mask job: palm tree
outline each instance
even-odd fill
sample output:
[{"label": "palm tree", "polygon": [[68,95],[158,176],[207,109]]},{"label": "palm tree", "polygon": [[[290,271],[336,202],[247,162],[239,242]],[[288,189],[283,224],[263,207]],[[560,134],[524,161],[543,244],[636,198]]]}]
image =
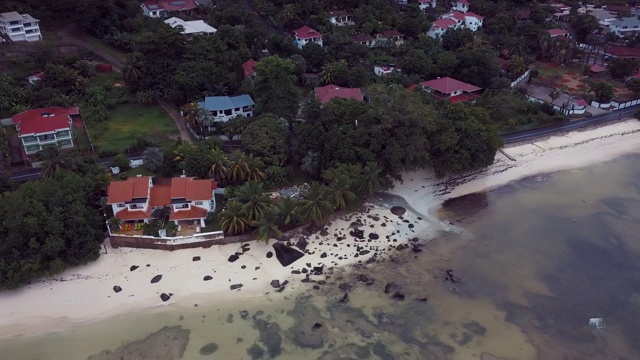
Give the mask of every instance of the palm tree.
[{"label": "palm tree", "polygon": [[159,231],[162,227],[160,223],[157,219],[156,219],[144,224],[142,230],[143,228],[143,233],[144,235],[157,237],[159,236]]},{"label": "palm tree", "polygon": [[264,163],[258,158],[251,155],[249,155],[246,161],[249,173],[247,179],[250,181],[261,181],[265,179],[267,174],[263,171],[264,167]]},{"label": "palm tree", "polygon": [[272,238],[278,238],[282,236],[282,233],[279,229],[277,225],[277,216],[273,210],[270,210],[266,212],[261,220],[252,221],[251,226],[256,229],[254,233],[257,235],[257,239],[267,242]]},{"label": "palm tree", "polygon": [[298,16],[297,13],[297,8],[295,4],[288,4],[283,7],[283,11],[282,15],[283,19],[283,24],[287,25],[291,23]]},{"label": "palm tree", "polygon": [[178,225],[174,222],[173,221],[169,221],[165,226],[166,235],[170,237],[174,237],[177,236],[178,229]]},{"label": "palm tree", "polygon": [[233,200],[228,202],[226,207],[220,214],[220,223],[221,227],[225,234],[229,235],[233,235],[244,232],[246,231],[249,225],[249,221],[247,220],[243,211],[242,206],[239,202]]},{"label": "palm tree", "polygon": [[186,104],[182,106],[180,110],[181,110],[186,122],[194,127],[197,123],[198,117],[198,106],[196,102],[192,102]]},{"label": "palm tree", "polygon": [[327,190],[324,186],[316,182],[315,182],[310,185],[308,190],[303,195],[303,201],[299,208],[299,213],[303,220],[317,225],[325,221],[333,210],[333,206],[328,199]]},{"label": "palm tree", "polygon": [[71,159],[65,154],[61,153],[58,147],[54,145],[45,145],[38,155],[42,162],[43,171],[42,177],[52,177],[58,171],[62,169],[68,169],[72,168],[73,164]]},{"label": "palm tree", "polygon": [[185,161],[189,152],[192,150],[193,146],[191,143],[184,141],[180,140],[178,145],[174,151],[174,161],[179,163]]},{"label": "palm tree", "polygon": [[558,90],[554,89],[550,91],[549,96],[552,100],[551,103],[553,106],[554,101],[560,96],[560,92]]},{"label": "palm tree", "polygon": [[142,72],[141,70],[142,64],[136,57],[132,56],[128,56],[125,62],[124,66],[122,70],[123,76],[125,80],[128,84],[137,85],[141,81],[142,77]]},{"label": "palm tree", "polygon": [[118,233],[121,229],[122,225],[122,221],[114,216],[107,221],[109,227],[112,233]]},{"label": "palm tree", "polygon": [[511,58],[507,66],[509,73],[514,80],[525,73],[528,67],[524,58],[515,54]]},{"label": "palm tree", "polygon": [[228,160],[224,152],[220,149],[212,149],[211,152],[212,165],[211,168],[211,174],[216,181],[223,181],[227,177],[228,171]]},{"label": "palm tree", "polygon": [[334,179],[330,185],[329,190],[329,197],[335,208],[339,209],[343,209],[350,203],[356,199],[356,195],[350,190],[351,184],[350,179],[345,176],[339,176]]},{"label": "palm tree", "polygon": [[152,90],[143,90],[137,92],[136,95],[138,102],[146,106],[151,105],[155,102],[156,97],[156,93]]},{"label": "palm tree", "polygon": [[242,151],[236,150],[230,154],[229,158],[228,171],[228,179],[233,182],[239,181],[237,182],[243,181],[247,179],[249,175],[249,170],[247,162],[247,157]]},{"label": "palm tree", "polygon": [[270,197],[264,193],[264,190],[260,182],[255,181],[251,181],[242,186],[239,190],[238,195],[234,200],[237,200],[242,205],[242,209],[245,214],[248,221],[251,222],[261,220],[269,207],[270,207],[271,201]]},{"label": "palm tree", "polygon": [[382,169],[377,163],[373,162],[368,162],[363,168],[362,177],[358,189],[362,194],[369,196],[373,195],[376,191],[382,188],[381,177]]},{"label": "palm tree", "polygon": [[292,226],[297,224],[300,220],[298,213],[298,208],[301,204],[301,201],[299,199],[292,197],[288,196],[280,198],[278,202],[275,207],[276,212],[280,224],[286,226]]},{"label": "palm tree", "polygon": [[159,148],[155,147],[150,147],[145,150],[142,155],[143,159],[143,163],[146,169],[152,172],[156,171],[162,166],[163,162],[163,150]]}]

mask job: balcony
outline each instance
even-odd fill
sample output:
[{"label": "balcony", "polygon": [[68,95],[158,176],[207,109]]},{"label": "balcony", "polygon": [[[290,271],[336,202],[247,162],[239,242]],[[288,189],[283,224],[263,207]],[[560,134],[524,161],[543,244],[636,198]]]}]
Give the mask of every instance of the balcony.
[{"label": "balcony", "polygon": [[43,136],[38,136],[38,139],[39,143],[49,143],[57,141],[55,135],[45,135]]},{"label": "balcony", "polygon": [[38,143],[38,139],[34,136],[27,136],[22,138],[23,144],[27,145],[28,144],[36,144]]}]

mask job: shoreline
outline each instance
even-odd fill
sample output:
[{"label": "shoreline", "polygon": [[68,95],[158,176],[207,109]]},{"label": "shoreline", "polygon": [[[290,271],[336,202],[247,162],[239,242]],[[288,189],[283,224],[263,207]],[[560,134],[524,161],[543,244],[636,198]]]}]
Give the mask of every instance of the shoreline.
[{"label": "shoreline", "polygon": [[[326,233],[310,235],[306,255],[289,266],[281,266],[275,256],[266,256],[274,242],[249,242],[249,251],[243,251],[242,244],[232,244],[215,247],[167,251],[107,247],[108,252],[92,263],[66,271],[52,278],[36,282],[17,290],[0,292],[0,300],[7,310],[0,320],[0,339],[39,335],[56,332],[127,315],[138,311],[153,312],[174,308],[212,305],[265,297],[266,301],[275,301],[307,287],[301,280],[305,274],[291,274],[307,265],[346,268],[375,254],[382,256],[393,253],[395,246],[409,242],[410,238],[418,236],[431,238],[437,231],[449,228],[435,218],[434,211],[445,200],[475,192],[487,191],[526,177],[595,164],[640,151],[640,121],[633,119],[594,128],[584,129],[534,141],[512,144],[502,149],[509,157],[499,152],[490,167],[467,174],[438,180],[430,169],[404,173],[403,181],[388,193],[400,197],[417,212],[425,215],[425,219],[409,211],[400,219],[389,211],[388,206],[365,204],[365,211],[338,217],[328,224]],[[360,221],[363,232],[359,241],[349,236],[353,221]],[[271,280],[290,281],[283,292],[278,292],[270,284]],[[162,302],[160,293],[174,293],[169,301]],[[149,281],[156,275],[164,275],[158,283],[153,284]],[[232,284],[244,284],[240,290],[229,290]],[[113,286],[122,286],[122,292],[114,293]],[[241,254],[232,263],[228,258],[235,254]],[[204,276],[212,276],[212,280],[204,281]],[[199,262],[192,259],[201,256]]]}]

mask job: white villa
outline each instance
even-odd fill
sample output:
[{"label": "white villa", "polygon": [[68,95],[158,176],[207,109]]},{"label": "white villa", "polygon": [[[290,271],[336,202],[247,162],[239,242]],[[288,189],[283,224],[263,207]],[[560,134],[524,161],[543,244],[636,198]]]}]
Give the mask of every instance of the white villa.
[{"label": "white villa", "polygon": [[469,8],[470,4],[467,0],[454,0],[456,1],[452,1],[452,11],[459,11],[463,13],[469,12]]},{"label": "white villa", "polygon": [[209,25],[202,20],[185,21],[181,19],[176,17],[168,18],[164,22],[174,28],[182,27],[181,33],[186,35],[205,34],[213,34],[217,32],[217,29]]},{"label": "white villa", "polygon": [[207,110],[210,115],[208,119],[197,119],[201,124],[209,127],[210,131],[215,122],[225,122],[238,116],[252,117],[254,114],[254,101],[249,95],[243,94],[245,95],[230,96],[219,96],[205,97],[204,101],[197,103],[198,107]]},{"label": "white villa", "polygon": [[115,217],[122,221],[143,222],[149,222],[153,217],[153,210],[166,207],[170,208],[169,220],[179,225],[180,220],[198,224],[204,228],[205,220],[209,213],[215,211],[216,205],[214,191],[217,187],[217,183],[213,180],[209,179],[202,180],[184,176],[171,178],[170,184],[158,185],[154,184],[152,177],[138,175],[137,177],[111,182],[107,191],[108,195],[107,204],[111,205]]},{"label": "white villa", "polygon": [[294,43],[301,49],[308,43],[315,43],[323,47],[323,38],[322,34],[306,25],[294,31]]},{"label": "white villa", "polygon": [[[26,41],[30,42],[42,40],[42,37],[39,26],[39,20],[35,19],[28,14],[20,14],[14,11],[15,12],[0,13],[0,33],[13,42]],[[0,36],[0,42],[2,42],[2,36]]]},{"label": "white villa", "polygon": [[34,154],[40,151],[47,145],[54,145],[60,148],[72,148],[74,145],[72,133],[72,116],[80,116],[79,108],[49,107],[51,108],[44,108],[28,110],[12,117],[12,121],[15,126],[24,149],[24,152],[28,155]]},{"label": "white villa", "polygon": [[436,1],[437,0],[418,0],[418,7],[423,11],[429,8],[435,8],[437,4]]},{"label": "white villa", "polygon": [[332,24],[337,26],[341,26],[354,25],[355,23],[351,14],[348,12],[344,10],[335,10],[329,12],[329,22]]},{"label": "white villa", "polygon": [[623,37],[633,35],[640,32],[640,20],[636,17],[625,17],[609,21],[609,28],[610,32],[618,36]]},{"label": "white villa", "polygon": [[441,19],[434,21],[426,36],[433,38],[439,38],[449,29],[454,29],[467,28],[474,32],[483,26],[483,19],[485,18],[472,12],[463,13],[457,10],[452,12],[442,15]]}]

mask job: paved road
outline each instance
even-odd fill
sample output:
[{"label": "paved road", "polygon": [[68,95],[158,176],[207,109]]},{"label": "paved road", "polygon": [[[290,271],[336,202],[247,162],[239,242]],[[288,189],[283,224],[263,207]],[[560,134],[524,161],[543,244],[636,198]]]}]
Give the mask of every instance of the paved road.
[{"label": "paved road", "polygon": [[618,120],[624,117],[633,116],[634,112],[640,109],[640,105],[636,105],[622,110],[618,110],[604,114],[554,125],[538,129],[503,135],[502,138],[505,144],[532,140],[553,135],[553,134],[561,132],[566,132],[586,127],[603,124],[609,122]]},{"label": "paved road", "polygon": [[[39,179],[42,173],[42,169],[38,168],[30,168],[28,169],[18,170],[11,173],[10,179],[16,182],[22,182]],[[99,159],[99,163],[106,167],[110,166],[114,158],[114,157],[105,158]],[[139,154],[135,154],[128,156],[129,160],[141,160],[142,156]]]}]

